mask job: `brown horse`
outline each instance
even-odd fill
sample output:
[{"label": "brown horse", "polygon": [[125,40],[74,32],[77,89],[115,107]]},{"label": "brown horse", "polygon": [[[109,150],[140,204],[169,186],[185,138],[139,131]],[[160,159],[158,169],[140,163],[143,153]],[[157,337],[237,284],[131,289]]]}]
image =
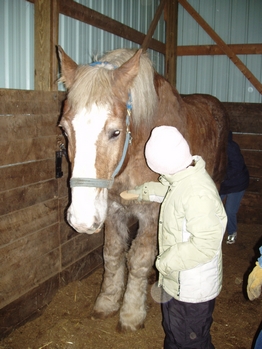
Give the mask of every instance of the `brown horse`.
[{"label": "brown horse", "polygon": [[[202,156],[206,162],[206,169],[218,185],[223,178],[226,162],[226,144],[228,129],[228,123],[225,110],[216,98],[206,95],[192,95],[182,97],[164,78],[154,71],[151,61],[141,50],[136,51],[121,49],[106,54],[100,61],[89,65],[78,66],[59,46],[58,50],[61,65],[62,79],[68,89],[68,94],[60,124],[68,138],[68,150],[72,173],[70,181],[72,201],[67,213],[68,222],[78,232],[91,234],[100,231],[105,222],[104,263],[104,276],[101,290],[94,307],[94,315],[104,318],[110,316],[120,310],[119,328],[123,330],[134,330],[143,327],[146,315],[147,278],[155,259],[157,250],[157,223],[160,204],[134,201],[128,202],[121,199],[119,194],[125,190],[140,185],[146,181],[157,181],[158,176],[147,167],[144,156],[144,147],[152,129],[160,125],[173,125],[183,134],[190,146],[192,154]],[[136,236],[131,238],[128,227],[131,219],[135,218],[139,223]],[[126,268],[129,272],[126,278]]]}]

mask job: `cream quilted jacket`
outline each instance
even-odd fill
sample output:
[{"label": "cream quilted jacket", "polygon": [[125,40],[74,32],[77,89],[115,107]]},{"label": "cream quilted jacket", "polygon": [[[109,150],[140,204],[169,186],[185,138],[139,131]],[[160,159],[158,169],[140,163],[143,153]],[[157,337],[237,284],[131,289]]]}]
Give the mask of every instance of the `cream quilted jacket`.
[{"label": "cream quilted jacket", "polygon": [[184,170],[173,175],[159,176],[160,183],[154,182],[144,183],[142,199],[151,200],[155,197],[164,197],[160,210],[159,223],[159,254],[156,262],[156,266],[160,273],[158,285],[162,285],[166,292],[176,299],[186,302],[203,302],[215,298],[220,292],[222,285],[222,256],[221,245],[227,222],[227,217],[225,211],[214,182],[205,170],[205,161],[199,156],[193,156],[196,161],[196,166],[191,166]]}]

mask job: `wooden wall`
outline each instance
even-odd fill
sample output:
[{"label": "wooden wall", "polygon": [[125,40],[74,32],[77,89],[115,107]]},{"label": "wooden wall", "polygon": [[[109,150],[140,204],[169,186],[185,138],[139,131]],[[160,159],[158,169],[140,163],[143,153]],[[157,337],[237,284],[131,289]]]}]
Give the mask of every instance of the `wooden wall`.
[{"label": "wooden wall", "polygon": [[238,222],[262,224],[262,216],[261,212],[262,202],[262,106],[258,103],[224,103],[229,115],[230,121],[230,127],[233,133],[233,140],[237,142],[240,147],[250,174],[250,184],[242,200],[238,215]]},{"label": "wooden wall", "polygon": [[63,164],[64,177],[57,179],[55,173],[55,151],[58,150],[57,140],[63,140],[59,129],[56,125],[60,114],[61,102],[65,98],[64,93],[35,91],[7,90],[0,90],[0,127],[1,131],[0,144],[1,151],[0,156],[0,337],[8,334],[11,330],[39,313],[40,309],[49,303],[58,288],[73,280],[82,278],[102,264],[102,254],[103,234],[88,235],[75,233],[67,224],[64,219],[64,211],[68,201],[68,194],[67,181],[68,167],[64,157]]}]

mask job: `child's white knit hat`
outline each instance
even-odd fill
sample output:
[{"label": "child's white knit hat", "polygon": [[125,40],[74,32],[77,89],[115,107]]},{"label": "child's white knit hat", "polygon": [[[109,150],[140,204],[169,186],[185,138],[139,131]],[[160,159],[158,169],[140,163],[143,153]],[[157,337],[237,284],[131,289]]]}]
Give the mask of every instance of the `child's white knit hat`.
[{"label": "child's white knit hat", "polygon": [[191,164],[193,159],[187,142],[179,131],[175,127],[169,126],[160,126],[153,129],[150,137],[146,145],[145,150],[145,155],[148,166],[155,172],[161,174],[173,174],[180,171],[184,169]]}]

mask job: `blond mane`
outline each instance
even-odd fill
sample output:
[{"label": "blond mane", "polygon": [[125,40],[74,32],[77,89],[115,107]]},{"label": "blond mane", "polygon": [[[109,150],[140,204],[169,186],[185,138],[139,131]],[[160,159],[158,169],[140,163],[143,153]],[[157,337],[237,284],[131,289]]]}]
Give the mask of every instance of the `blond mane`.
[{"label": "blond mane", "polygon": [[[104,65],[96,65],[92,66],[88,65],[83,65],[79,66],[76,72],[74,83],[69,92],[68,97],[68,101],[77,109],[85,107],[88,109],[93,103],[105,105],[111,105],[114,98],[111,82],[112,81],[111,76],[114,69],[120,66],[135,54],[135,50],[119,49],[108,53],[99,59],[99,62],[108,62]],[[145,123],[149,123],[157,102],[157,95],[154,86],[154,69],[150,60],[146,54],[142,54],[140,61],[140,67],[139,72],[133,83],[130,91],[132,99],[132,118],[134,126],[138,126],[141,122]]]}]

